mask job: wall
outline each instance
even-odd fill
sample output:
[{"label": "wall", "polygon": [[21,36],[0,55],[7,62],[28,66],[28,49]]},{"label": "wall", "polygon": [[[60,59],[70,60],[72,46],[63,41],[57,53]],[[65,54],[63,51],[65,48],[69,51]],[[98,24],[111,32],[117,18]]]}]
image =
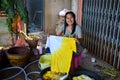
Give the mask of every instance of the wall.
[{"label": "wall", "polygon": [[80,26],[81,25],[82,19],[82,0],[72,0],[72,1],[71,5],[72,3],[71,7],[73,12],[75,13],[77,22]]},{"label": "wall", "polygon": [[72,0],[45,0],[45,10],[44,8],[45,12],[44,10],[45,14],[44,12],[45,18],[45,22],[44,20],[45,24],[44,22],[45,26],[44,24],[44,29],[46,33],[54,34],[55,30],[55,26],[57,17],[59,11],[65,8],[70,9],[71,7],[70,8],[71,4],[70,5],[71,1]]},{"label": "wall", "polygon": [[7,25],[6,21],[6,17],[0,17],[0,46],[4,46],[2,45],[6,46],[9,45],[8,40],[9,35],[10,36]]},{"label": "wall", "polygon": [[[55,26],[57,18],[58,12],[63,9],[65,8],[70,9],[71,9],[70,5],[71,7],[71,0],[24,0],[26,1],[26,5],[28,10],[30,23],[33,22],[34,15],[35,11],[43,11],[43,16],[42,14],[43,18],[43,21],[42,19],[43,26],[42,24],[43,29],[42,30],[46,32],[44,33],[49,33],[54,34],[55,30]],[[41,30],[36,29],[39,31]],[[39,23],[41,21],[40,19]]]},{"label": "wall", "polygon": [[[34,21],[35,26],[35,30],[33,31],[42,31],[43,29],[43,15],[44,11],[43,13],[44,0],[26,0],[26,5],[28,12],[29,20],[29,24],[33,23]],[[31,31],[30,29],[27,31],[31,32],[34,30]]]},{"label": "wall", "polygon": [[78,13],[78,0],[72,0],[72,1],[71,5],[72,3],[71,7],[73,12],[74,12],[76,16],[76,20],[78,20],[78,15],[77,17]]},{"label": "wall", "polygon": [[[44,10],[43,15],[43,21],[44,19],[43,23],[44,21],[43,25],[43,29],[45,32],[46,33],[54,34],[55,32],[55,28],[57,17],[59,11],[65,9],[63,8],[70,9],[71,9],[71,0],[42,0],[44,1],[43,4],[43,8],[44,8],[43,12]],[[5,23],[1,23],[3,24],[0,24],[0,28],[2,28],[0,32],[0,45],[6,45],[8,44],[8,40],[7,42],[9,35],[10,37],[9,31],[8,33],[7,25]],[[26,6],[30,6],[27,8],[33,8],[28,10],[34,10],[34,11],[30,11],[30,12],[29,16],[32,16],[28,18],[32,18],[30,19],[31,21],[29,22],[32,22],[33,16],[32,14],[34,14],[35,9],[36,10],[40,10],[41,7],[39,5],[41,4],[39,4],[41,0],[34,0],[36,1],[32,0],[25,0]],[[6,20],[6,18],[1,18],[3,19],[0,19],[1,20],[5,22]],[[33,5],[30,5],[31,4]]]}]

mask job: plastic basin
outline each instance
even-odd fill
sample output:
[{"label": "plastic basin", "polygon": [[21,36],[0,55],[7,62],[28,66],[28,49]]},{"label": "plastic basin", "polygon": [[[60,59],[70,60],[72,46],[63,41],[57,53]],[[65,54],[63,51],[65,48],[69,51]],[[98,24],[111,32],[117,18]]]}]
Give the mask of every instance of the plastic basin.
[{"label": "plastic basin", "polygon": [[41,70],[46,69],[44,68],[50,67],[51,61],[51,55],[49,54],[45,54],[47,55],[42,55],[39,60],[39,62]]}]

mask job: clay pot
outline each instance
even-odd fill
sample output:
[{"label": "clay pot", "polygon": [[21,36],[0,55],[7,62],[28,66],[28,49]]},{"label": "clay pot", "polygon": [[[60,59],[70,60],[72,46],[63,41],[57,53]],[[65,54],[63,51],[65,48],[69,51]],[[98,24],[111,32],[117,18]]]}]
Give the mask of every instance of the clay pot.
[{"label": "clay pot", "polygon": [[13,47],[9,48],[6,52],[7,57],[9,61],[12,66],[17,66],[21,67],[25,66],[29,59],[30,51],[27,47]]},{"label": "clay pot", "polygon": [[38,43],[38,40],[26,40],[28,39],[24,40],[27,42],[30,48],[36,48]]},{"label": "clay pot", "polygon": [[2,50],[0,50],[0,65],[2,63],[3,55]]}]

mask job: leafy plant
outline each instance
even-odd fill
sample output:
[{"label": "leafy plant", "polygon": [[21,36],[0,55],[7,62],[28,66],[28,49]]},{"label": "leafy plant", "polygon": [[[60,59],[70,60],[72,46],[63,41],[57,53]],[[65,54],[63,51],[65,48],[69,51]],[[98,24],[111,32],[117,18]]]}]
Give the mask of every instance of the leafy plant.
[{"label": "leafy plant", "polygon": [[112,77],[114,77],[118,76],[118,72],[113,68],[109,67],[111,68],[103,68],[103,73],[108,75]]},{"label": "leafy plant", "polygon": [[[25,24],[26,22],[26,27],[28,24],[28,14],[25,4],[24,5],[23,0],[0,0],[0,7],[2,7],[2,8],[5,12],[6,13],[8,18],[7,17],[7,21],[8,29],[10,33],[12,38],[14,38],[13,35],[14,34],[16,34],[16,40],[18,36],[17,23],[15,20],[19,20],[14,18],[19,18],[19,17],[15,17],[17,16],[21,16],[20,17],[20,21],[21,19]],[[14,40],[13,43],[14,45]]]},{"label": "leafy plant", "polygon": [[6,13],[8,18],[7,17],[8,29],[11,34],[13,33],[13,28],[12,30],[13,26],[12,28],[13,19],[17,13],[20,15],[21,20],[24,20],[22,21],[28,25],[28,13],[26,8],[23,2],[23,0],[0,0],[0,4],[3,9],[4,9]]}]

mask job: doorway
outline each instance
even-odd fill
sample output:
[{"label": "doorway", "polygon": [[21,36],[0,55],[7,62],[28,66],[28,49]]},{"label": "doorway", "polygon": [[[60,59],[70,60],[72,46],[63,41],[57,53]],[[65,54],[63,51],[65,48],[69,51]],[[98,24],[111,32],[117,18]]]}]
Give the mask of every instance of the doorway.
[{"label": "doorway", "polygon": [[34,32],[38,32],[43,31],[43,18],[44,20],[43,15],[44,11],[43,13],[44,8],[43,10],[44,4],[44,0],[26,0],[26,5],[28,12],[29,22],[28,33]]}]

